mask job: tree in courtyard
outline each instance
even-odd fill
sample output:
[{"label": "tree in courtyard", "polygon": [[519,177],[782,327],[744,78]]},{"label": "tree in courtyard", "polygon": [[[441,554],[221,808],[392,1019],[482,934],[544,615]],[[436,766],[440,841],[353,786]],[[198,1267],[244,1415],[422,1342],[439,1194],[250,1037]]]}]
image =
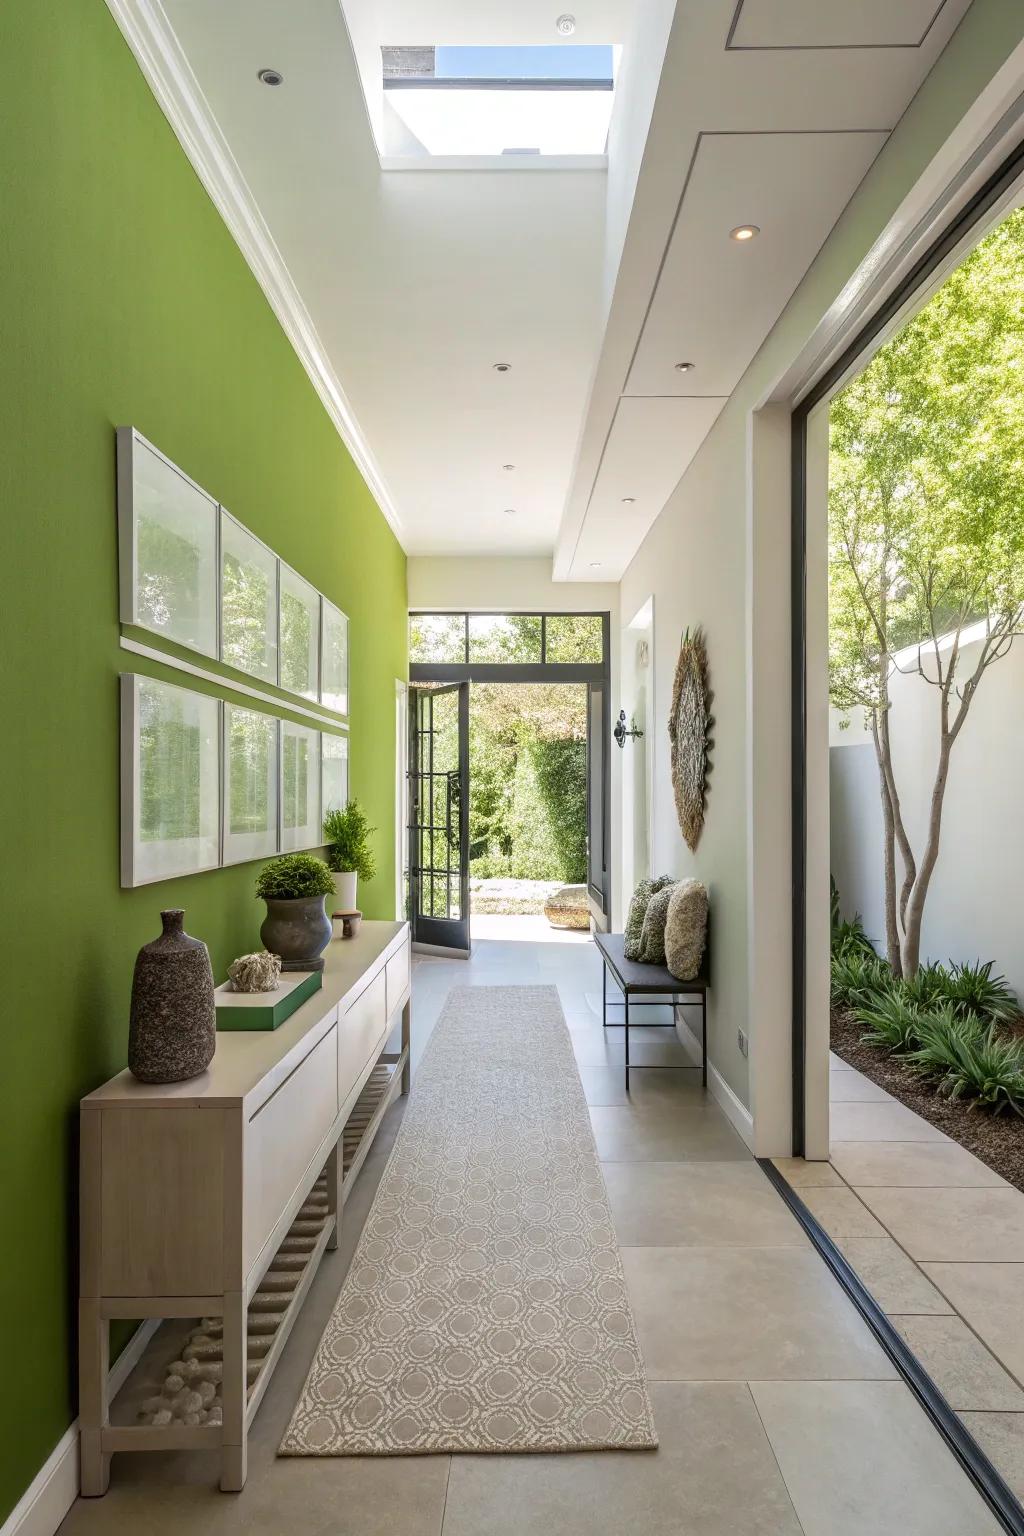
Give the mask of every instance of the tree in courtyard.
[{"label": "tree in courtyard", "polygon": [[[830,695],[839,710],[865,709],[878,763],[883,825],[884,906],[888,957],[897,975],[914,976],[919,965],[922,917],[940,846],[943,806],[952,753],[986,671],[1006,654],[1024,624],[1024,210],[1017,211],[981,242],[928,302],[831,404],[829,473]],[[909,839],[893,764],[890,684],[896,670],[915,672],[935,688],[937,734],[935,772],[923,845],[916,852]]]}]

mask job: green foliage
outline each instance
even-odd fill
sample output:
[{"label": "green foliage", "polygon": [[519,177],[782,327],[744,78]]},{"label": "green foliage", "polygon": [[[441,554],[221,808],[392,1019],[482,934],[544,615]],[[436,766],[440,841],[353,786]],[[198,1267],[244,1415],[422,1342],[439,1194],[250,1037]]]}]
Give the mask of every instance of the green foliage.
[{"label": "green foliage", "polygon": [[1007,1108],[1024,1115],[1024,1043],[999,1037],[994,1024],[987,1024],[975,1014],[963,1012],[952,1003],[945,1003],[920,1023],[920,1044],[908,1056],[909,1063],[922,1075],[937,1079],[937,1090],[954,1098],[966,1096],[998,1113]]},{"label": "green foliage", "polygon": [[340,872],[355,871],[360,879],[367,882],[376,874],[376,862],[368,841],[377,828],[369,825],[368,818],[357,800],[352,799],[343,807],[329,810],[323,821],[324,836],[328,845],[327,860],[329,869]]},{"label": "green foliage", "polygon": [[973,1012],[994,1022],[1002,1022],[1015,1019],[1021,1011],[1017,997],[1002,976],[992,977],[993,961],[973,964],[953,965],[945,986],[944,996],[964,1013]]},{"label": "green foliage", "polygon": [[922,1028],[927,1024],[927,1016],[918,1005],[908,1000],[895,990],[869,992],[854,1011],[856,1020],[864,1028],[863,1039],[892,1051],[904,1053],[915,1048],[920,1043]]},{"label": "green foliage", "polygon": [[476,685],[471,692],[470,731],[471,782],[470,793],[470,840],[474,878],[518,878],[582,883],[586,877],[586,689],[580,684],[497,684]]},{"label": "green foliage", "polygon": [[850,920],[843,920],[840,915],[840,898],[834,877],[830,877],[830,901],[831,953],[833,958],[861,955],[872,959],[876,958],[876,952],[873,944],[865,931],[859,913]]},{"label": "green foliage", "polygon": [[255,888],[256,895],[266,900],[298,899],[333,894],[334,882],[327,863],[310,853],[295,853],[278,857],[266,865],[258,875]]},{"label": "green foliage", "polygon": [[921,964],[913,978],[904,977],[898,983],[900,991],[906,1000],[926,1010],[942,1002],[947,997],[949,974],[942,963]]},{"label": "green foliage", "polygon": [[1020,394],[1024,363],[1024,211],[1019,209],[980,243],[915,317],[887,343],[830,407],[829,514],[830,536],[830,679],[832,700],[839,708],[885,708],[892,652],[908,644],[926,641],[933,670],[932,637],[983,616],[1014,629],[1024,612],[1024,520],[1020,512],[1020,467],[1024,459],[1024,417]]},{"label": "green foliage", "polygon": [[892,984],[892,978],[886,963],[873,953],[854,949],[846,953],[833,955],[831,966],[831,999],[834,1006],[853,1007],[865,1002],[867,998],[885,990]]}]

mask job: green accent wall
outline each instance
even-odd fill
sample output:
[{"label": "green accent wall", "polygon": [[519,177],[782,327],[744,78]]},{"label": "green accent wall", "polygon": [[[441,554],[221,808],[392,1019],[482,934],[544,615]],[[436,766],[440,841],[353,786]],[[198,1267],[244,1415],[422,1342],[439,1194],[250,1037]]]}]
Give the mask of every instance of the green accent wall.
[{"label": "green accent wall", "polygon": [[119,650],[114,427],[131,422],[350,616],[351,784],[377,826],[378,878],[360,893],[368,916],[394,916],[394,679],[406,676],[406,557],[367,490],[248,267],[188,162],[102,0],[37,0],[1,8],[2,56],[18,62],[5,82],[0,233],[0,689],[3,739],[0,820],[4,883],[0,1147],[0,1229],[5,1234],[0,1279],[8,1390],[0,1406],[0,1521],[16,1502],[75,1415],[77,1100],[125,1064],[130,981],[135,952],[158,932],[161,906],[184,906],[188,931],[207,940],[219,980],[232,956],[257,945],[261,906],[252,895],[255,863],[123,892],[119,880],[118,672],[147,670],[187,685],[182,676]]}]

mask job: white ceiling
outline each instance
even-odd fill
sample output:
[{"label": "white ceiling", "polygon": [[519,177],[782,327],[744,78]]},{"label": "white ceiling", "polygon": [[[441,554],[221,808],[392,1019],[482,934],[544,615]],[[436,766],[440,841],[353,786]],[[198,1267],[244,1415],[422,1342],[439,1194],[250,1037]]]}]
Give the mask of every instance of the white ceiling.
[{"label": "white ceiling", "polygon": [[[556,574],[572,580],[614,579],[620,574],[970,0],[865,0],[579,0],[575,42],[623,44],[623,66],[609,143],[609,169],[381,170],[368,115],[380,109],[359,81],[378,72],[382,43],[555,43],[554,19],[564,5],[531,0],[349,0],[269,0],[162,0],[166,16],[269,234],[273,262],[302,298],[310,332],[348,400],[344,420],[397,516],[405,548],[416,554],[555,554]],[[763,234],[747,248],[729,245],[726,231],[739,222],[759,222]],[[286,83],[274,91],[256,80],[265,65],[282,70]],[[683,377],[671,366],[684,357],[698,366]],[[119,14],[151,8],[120,0]]]}]

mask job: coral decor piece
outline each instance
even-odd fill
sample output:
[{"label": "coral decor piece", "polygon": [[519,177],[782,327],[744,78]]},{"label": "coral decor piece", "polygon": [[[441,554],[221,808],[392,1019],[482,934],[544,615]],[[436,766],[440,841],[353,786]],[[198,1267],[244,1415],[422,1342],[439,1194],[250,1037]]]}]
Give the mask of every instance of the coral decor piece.
[{"label": "coral decor piece", "polygon": [[241,993],[261,993],[275,991],[279,988],[282,965],[280,956],[264,951],[242,956],[233,961],[229,968],[228,974],[234,990]]},{"label": "coral decor piece", "polygon": [[671,773],[675,803],[680,829],[690,850],[695,851],[703,828],[706,799],[706,780],[710,771],[709,754],[713,743],[709,734],[713,721],[709,711],[712,697],[708,685],[708,669],[706,648],[703,630],[699,627],[691,634],[688,629],[683,637],[675,674],[668,730],[671,744]]}]

